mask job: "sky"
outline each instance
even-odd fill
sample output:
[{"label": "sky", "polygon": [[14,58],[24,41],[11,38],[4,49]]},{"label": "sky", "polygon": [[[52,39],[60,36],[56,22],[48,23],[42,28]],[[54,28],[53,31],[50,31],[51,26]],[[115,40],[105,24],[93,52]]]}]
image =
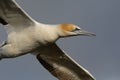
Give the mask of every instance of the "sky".
[{"label": "sky", "polygon": [[[60,39],[56,42],[59,46],[62,49],[69,55],[77,62],[82,66],[88,70],[96,79],[97,80],[120,80],[120,28],[120,0],[17,0],[17,1],[22,8],[33,18],[38,21],[42,23],[52,24],[63,23],[73,23],[77,25],[81,26],[81,28],[94,33],[98,36],[93,37],[83,36],[72,37],[61,39]],[[36,57],[30,54],[28,54],[23,56],[12,59],[5,59],[1,61],[0,62],[0,80],[58,80],[54,77],[45,69],[43,67],[37,60]],[[1,42],[7,39],[7,35],[4,29],[4,26],[0,25],[0,44]]]}]

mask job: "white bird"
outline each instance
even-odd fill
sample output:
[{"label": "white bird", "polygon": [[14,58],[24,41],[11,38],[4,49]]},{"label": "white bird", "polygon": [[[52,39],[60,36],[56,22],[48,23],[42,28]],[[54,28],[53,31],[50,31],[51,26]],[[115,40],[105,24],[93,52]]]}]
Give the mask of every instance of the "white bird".
[{"label": "white bird", "polygon": [[53,24],[55,25],[47,24],[43,24],[36,21],[29,16],[15,1],[16,0],[0,0],[0,23],[6,26],[5,27],[8,37],[6,41],[4,41],[4,43],[0,48],[0,57],[1,59],[8,58],[13,58],[30,53],[35,54],[40,63],[52,74],[60,80],[95,80],[91,74],[85,69],[78,64],[73,60],[62,50],[57,46],[55,42],[60,38],[65,37],[82,35],[89,36],[95,36],[95,34],[82,30],[81,28],[76,25],[70,24]]}]

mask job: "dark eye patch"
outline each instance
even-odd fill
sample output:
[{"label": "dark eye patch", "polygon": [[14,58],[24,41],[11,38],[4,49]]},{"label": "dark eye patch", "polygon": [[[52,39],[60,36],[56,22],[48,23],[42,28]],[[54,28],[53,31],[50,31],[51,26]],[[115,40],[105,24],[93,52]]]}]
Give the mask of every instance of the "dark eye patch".
[{"label": "dark eye patch", "polygon": [[81,28],[77,27],[73,30],[72,31],[72,32],[80,30],[80,29]]}]

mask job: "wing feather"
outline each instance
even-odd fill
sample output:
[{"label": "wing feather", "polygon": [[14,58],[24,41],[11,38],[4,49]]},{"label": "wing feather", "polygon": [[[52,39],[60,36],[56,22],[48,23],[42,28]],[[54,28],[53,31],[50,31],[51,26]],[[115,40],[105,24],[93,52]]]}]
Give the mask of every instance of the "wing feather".
[{"label": "wing feather", "polygon": [[29,26],[34,24],[34,20],[23,10],[22,9],[16,2],[15,0],[0,0],[0,16],[1,20],[0,20],[2,24],[3,21],[15,27],[19,27],[18,26],[22,27],[25,26],[23,27]]},{"label": "wing feather", "polygon": [[49,72],[60,80],[95,80],[91,74],[89,72],[79,65],[66,54],[55,44],[51,44],[51,45],[40,48],[40,50],[38,49],[36,53],[38,53],[37,58],[39,61]]}]

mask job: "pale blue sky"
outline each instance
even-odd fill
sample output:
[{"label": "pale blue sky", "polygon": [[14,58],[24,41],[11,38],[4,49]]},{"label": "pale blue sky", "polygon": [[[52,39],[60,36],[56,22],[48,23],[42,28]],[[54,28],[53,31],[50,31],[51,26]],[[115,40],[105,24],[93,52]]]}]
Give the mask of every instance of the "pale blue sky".
[{"label": "pale blue sky", "polygon": [[[61,23],[73,23],[80,26],[88,31],[96,33],[97,37],[86,37],[88,36],[82,37],[73,37],[69,38],[61,39],[57,41],[58,45],[63,49],[74,59],[80,64],[92,73],[96,80],[120,80],[120,28],[120,0],[17,0],[17,1],[27,13],[35,19],[40,22],[52,24]],[[12,59],[4,60],[0,61],[0,80],[58,80],[52,76],[49,72],[42,67],[33,55],[28,54],[17,58],[16,59]],[[0,42],[1,44],[3,40],[5,40],[7,36],[4,29],[2,25],[0,25]]]}]

